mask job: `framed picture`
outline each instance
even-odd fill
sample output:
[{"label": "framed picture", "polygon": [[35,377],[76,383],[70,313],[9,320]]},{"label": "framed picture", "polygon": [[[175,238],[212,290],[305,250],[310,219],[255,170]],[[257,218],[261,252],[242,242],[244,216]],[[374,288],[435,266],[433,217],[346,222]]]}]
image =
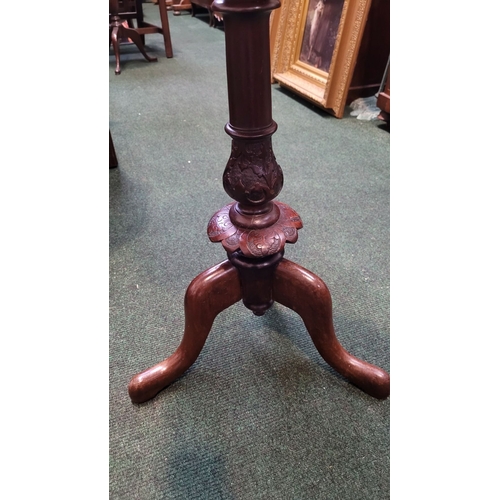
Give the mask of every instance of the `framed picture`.
[{"label": "framed picture", "polygon": [[271,65],[272,81],[299,94],[339,118],[343,116],[345,104],[370,6],[372,0],[281,0],[282,7],[272,12],[270,29],[271,47]]}]

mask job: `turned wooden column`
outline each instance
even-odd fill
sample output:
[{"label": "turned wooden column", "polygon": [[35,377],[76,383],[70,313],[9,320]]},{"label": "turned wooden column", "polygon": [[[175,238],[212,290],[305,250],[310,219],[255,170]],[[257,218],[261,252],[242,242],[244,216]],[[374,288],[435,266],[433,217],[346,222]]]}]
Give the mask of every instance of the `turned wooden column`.
[{"label": "turned wooden column", "polygon": [[285,243],[297,241],[297,231],[302,225],[299,215],[285,204],[273,201],[281,191],[283,184],[283,173],[273,153],[271,137],[278,127],[272,118],[269,40],[269,19],[271,11],[280,5],[278,0],[259,0],[251,2],[243,0],[215,0],[212,5],[213,11],[223,14],[226,43],[227,81],[229,109],[229,121],[224,128],[232,139],[231,154],[223,175],[223,186],[228,195],[236,201],[224,207],[213,216],[208,227],[208,235],[212,242],[220,241],[228,253],[229,259],[239,271],[242,287],[244,304],[260,316],[273,304],[271,280],[274,270],[283,256]]}]

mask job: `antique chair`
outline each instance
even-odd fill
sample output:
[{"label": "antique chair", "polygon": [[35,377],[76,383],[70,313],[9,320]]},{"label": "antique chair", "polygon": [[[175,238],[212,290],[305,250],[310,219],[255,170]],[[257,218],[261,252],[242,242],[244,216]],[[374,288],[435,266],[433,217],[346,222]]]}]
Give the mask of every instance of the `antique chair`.
[{"label": "antique chair", "polygon": [[[150,34],[159,33],[163,35],[166,55],[167,58],[173,58],[173,53],[167,11],[167,7],[165,2],[159,2],[159,6],[161,22],[161,27],[145,22],[143,12],[141,0],[109,0],[109,42],[113,47],[116,60],[116,65],[115,74],[121,74],[120,59],[120,41],[128,39],[132,41],[138,48],[147,61],[152,62],[157,61],[157,57],[152,57],[147,54],[144,45],[145,35]],[[137,26],[133,27],[135,19]]]}]

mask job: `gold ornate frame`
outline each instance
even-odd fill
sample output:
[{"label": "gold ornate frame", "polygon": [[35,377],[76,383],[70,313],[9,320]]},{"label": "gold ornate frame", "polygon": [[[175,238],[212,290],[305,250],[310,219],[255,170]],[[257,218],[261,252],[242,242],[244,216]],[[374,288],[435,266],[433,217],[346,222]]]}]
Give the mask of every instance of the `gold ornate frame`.
[{"label": "gold ornate frame", "polygon": [[315,0],[281,0],[281,7],[272,13],[270,24],[271,52],[271,69],[272,81],[301,95],[338,118],[342,118],[349,88],[370,6],[372,0],[345,0],[341,15],[331,61],[327,72],[305,63],[299,59],[307,18],[309,3]]}]

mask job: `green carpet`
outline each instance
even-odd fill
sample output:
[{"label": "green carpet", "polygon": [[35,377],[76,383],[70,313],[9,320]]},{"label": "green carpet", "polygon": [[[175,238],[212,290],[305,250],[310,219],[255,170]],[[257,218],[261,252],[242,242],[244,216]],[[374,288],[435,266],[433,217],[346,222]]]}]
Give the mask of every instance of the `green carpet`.
[{"label": "green carpet", "polygon": [[[240,303],[218,315],[201,355],[188,372],[154,399],[142,405],[133,405],[126,390],[131,376],[169,356],[179,344],[184,329],[183,298],[188,284],[201,272],[226,258],[222,245],[209,242],[205,229],[212,214],[230,201],[222,187],[222,174],[230,152],[230,138],[223,130],[228,118],[223,30],[208,28],[207,19],[169,13],[174,59],[165,58],[162,35],[146,35],[147,52],[158,57],[157,63],[148,63],[133,45],[122,49],[122,75],[114,76],[115,59],[111,48],[109,62],[109,120],[120,167],[109,172],[110,199],[109,480],[110,500],[289,499],[389,500],[389,400],[379,401],[364,394],[331,369],[318,354],[299,316],[277,303],[262,317],[256,317]],[[294,208],[305,222],[297,243],[286,247],[286,256],[324,279],[332,295],[335,327],[339,340],[350,353],[389,371],[389,133],[377,122],[362,122],[348,114],[340,121],[277,86],[272,86],[273,118],[279,125],[272,144],[286,181],[278,199]],[[157,5],[144,4],[146,21],[160,24]]]}]

